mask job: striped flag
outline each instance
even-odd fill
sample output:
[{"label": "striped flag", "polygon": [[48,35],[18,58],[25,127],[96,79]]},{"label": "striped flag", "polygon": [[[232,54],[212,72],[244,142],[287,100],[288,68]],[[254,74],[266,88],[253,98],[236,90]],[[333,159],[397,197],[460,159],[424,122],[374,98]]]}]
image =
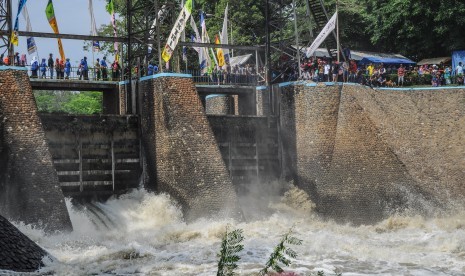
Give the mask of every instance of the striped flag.
[{"label": "striped flag", "polygon": [[162,55],[163,60],[168,63],[176,46],[178,42],[182,32],[184,30],[192,11],[192,0],[187,0],[177,19],[171,32],[168,38],[167,44],[165,46]]},{"label": "striped flag", "polygon": [[18,10],[17,15],[15,20],[15,24],[13,30],[11,38],[11,43],[15,45],[16,46],[18,46],[18,39],[19,21],[19,15],[21,12],[21,11],[26,3],[27,0],[20,0],[18,4]]},{"label": "striped flag", "polygon": [[[55,16],[53,4],[52,0],[49,0],[45,10],[46,15],[50,25],[55,34],[59,34],[59,31],[56,18]],[[65,56],[61,40],[62,39],[58,38],[58,46],[60,54],[62,60],[65,60]]]}]

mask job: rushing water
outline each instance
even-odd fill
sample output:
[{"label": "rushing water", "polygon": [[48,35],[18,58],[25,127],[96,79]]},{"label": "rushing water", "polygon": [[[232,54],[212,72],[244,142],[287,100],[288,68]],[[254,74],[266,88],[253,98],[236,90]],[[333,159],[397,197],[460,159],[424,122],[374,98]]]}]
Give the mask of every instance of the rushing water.
[{"label": "rushing water", "polygon": [[68,201],[68,205],[74,229],[73,233],[46,236],[41,230],[22,225],[17,225],[22,231],[53,255],[58,260],[46,261],[47,266],[40,270],[39,275],[216,275],[217,261],[221,238],[227,225],[244,230],[245,241],[237,272],[241,275],[250,275],[262,268],[274,247],[285,233],[294,225],[294,236],[303,240],[303,245],[291,247],[299,254],[287,270],[303,275],[316,275],[316,271],[324,271],[326,275],[342,274],[349,275],[465,275],[465,212],[459,212],[447,217],[424,218],[419,216],[393,216],[375,225],[356,227],[323,220],[310,212],[313,204],[299,202],[299,196],[292,196],[270,205],[272,213],[243,223],[229,220],[209,220],[203,219],[190,223],[184,223],[180,210],[168,196],[150,194],[143,191],[136,191],[119,199],[111,200],[104,204],[96,204],[78,212]]}]

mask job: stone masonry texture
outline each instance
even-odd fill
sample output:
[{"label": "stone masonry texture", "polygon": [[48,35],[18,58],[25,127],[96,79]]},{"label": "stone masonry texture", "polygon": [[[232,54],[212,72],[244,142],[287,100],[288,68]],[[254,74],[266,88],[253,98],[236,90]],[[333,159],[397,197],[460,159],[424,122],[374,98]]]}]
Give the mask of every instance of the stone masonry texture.
[{"label": "stone masonry texture", "polygon": [[37,114],[37,108],[26,71],[10,70],[0,70],[0,119],[1,124],[2,150],[0,154],[0,214],[12,221],[21,221],[27,224],[34,224],[41,225],[46,231],[63,230],[71,230],[71,224],[56,172],[53,166],[52,159],[45,136],[40,119]]},{"label": "stone masonry texture", "polygon": [[234,114],[234,100],[233,96],[225,95],[218,95],[214,96],[211,96],[206,98],[206,104],[205,111],[206,109],[206,114],[227,115]]},{"label": "stone masonry texture", "polygon": [[358,223],[369,223],[381,219],[393,211],[408,208],[423,212],[432,206],[444,205],[444,203],[462,201],[465,194],[465,158],[465,141],[463,137],[465,129],[465,89],[449,90],[375,90],[359,85],[329,86],[320,85],[315,87],[296,85],[283,87],[281,101],[281,114],[282,136],[284,147],[284,161],[290,169],[286,173],[287,179],[294,179],[300,187],[309,192],[317,204],[318,211],[329,216]]},{"label": "stone masonry texture", "polygon": [[191,219],[202,216],[231,216],[236,217],[238,214],[237,197],[213,134],[194,85],[190,78],[171,77],[162,77],[141,81],[141,93],[143,93],[143,100],[141,120],[143,146],[144,144],[150,181],[149,187],[170,194],[181,204],[186,218]]},{"label": "stone masonry texture", "polygon": [[0,270],[6,270],[20,272],[29,272],[38,270],[43,265],[42,262],[43,257],[47,256],[46,252],[31,240],[27,236],[23,234],[9,222],[4,217],[0,216]]}]

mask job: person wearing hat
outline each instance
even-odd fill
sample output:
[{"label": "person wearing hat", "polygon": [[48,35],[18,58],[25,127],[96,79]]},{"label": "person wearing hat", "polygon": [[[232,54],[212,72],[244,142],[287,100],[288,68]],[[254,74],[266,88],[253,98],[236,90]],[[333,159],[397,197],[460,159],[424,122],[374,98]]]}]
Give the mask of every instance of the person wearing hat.
[{"label": "person wearing hat", "polygon": [[65,79],[69,79],[69,77],[71,70],[71,66],[70,59],[68,58],[66,58],[66,61],[64,67],[64,71],[66,75]]},{"label": "person wearing hat", "polygon": [[48,60],[48,64],[50,75],[50,79],[53,79],[54,65],[53,54],[51,53],[50,52]]}]

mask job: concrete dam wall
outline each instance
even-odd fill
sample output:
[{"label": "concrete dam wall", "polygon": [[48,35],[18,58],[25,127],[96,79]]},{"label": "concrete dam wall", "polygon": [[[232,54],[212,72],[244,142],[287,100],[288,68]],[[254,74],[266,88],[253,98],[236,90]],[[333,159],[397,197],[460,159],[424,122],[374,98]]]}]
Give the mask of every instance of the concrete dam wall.
[{"label": "concrete dam wall", "polygon": [[297,84],[281,87],[281,124],[283,129],[284,161],[288,169],[285,173],[288,179],[295,179],[298,185],[309,193],[315,201],[321,213],[337,218],[348,219],[360,223],[371,222],[381,218],[389,212],[409,207],[424,209],[439,202],[462,201],[465,194],[465,139],[465,89],[407,90],[377,90],[357,85],[329,85]]},{"label": "concrete dam wall", "polygon": [[211,215],[219,215],[238,216],[237,197],[218,146],[208,121],[199,96],[192,80],[177,74],[160,74],[142,79],[140,86],[142,95],[141,117],[142,139],[147,161],[147,170],[149,178],[149,187],[160,192],[165,192],[176,198],[183,208],[187,219]]},{"label": "concrete dam wall", "polygon": [[71,230],[71,224],[52,159],[40,119],[37,114],[37,109],[26,70],[13,70],[4,66],[0,71],[0,145],[0,214],[10,220],[42,225],[48,230]]}]

